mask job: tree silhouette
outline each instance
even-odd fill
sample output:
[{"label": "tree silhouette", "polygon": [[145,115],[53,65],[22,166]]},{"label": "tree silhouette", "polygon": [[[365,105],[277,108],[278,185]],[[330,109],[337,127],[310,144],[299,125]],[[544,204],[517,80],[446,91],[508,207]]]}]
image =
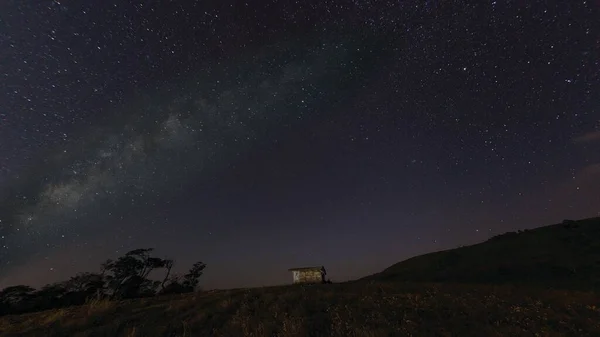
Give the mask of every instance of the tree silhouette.
[{"label": "tree silhouette", "polygon": [[[200,262],[195,263],[186,275],[180,276],[171,273],[175,262],[171,259],[163,259],[151,256],[152,248],[134,249],[115,260],[107,259],[100,267],[100,273],[79,273],[65,281],[47,285],[36,291],[34,288],[25,285],[11,286],[0,291],[0,315],[22,313],[82,304],[93,298],[106,298],[113,299],[146,297],[158,294],[181,293],[194,291],[206,265]],[[165,273],[161,281],[148,278],[152,271],[164,268]]]},{"label": "tree silhouette", "polygon": [[130,298],[138,296],[146,278],[153,268],[155,261],[150,262],[150,253],[154,249],[150,248],[133,250],[127,253],[115,261],[107,260],[102,266],[108,282],[108,287],[113,298]]},{"label": "tree silhouette", "polygon": [[188,273],[183,276],[183,286],[190,291],[194,291],[199,283],[199,279],[203,273],[206,266],[203,262],[196,262],[189,271]]},{"label": "tree silhouette", "polygon": [[[115,261],[107,260],[102,266],[103,273],[106,277],[110,294],[112,298],[126,298],[143,297],[155,295],[159,286],[164,289],[166,283],[174,263],[172,260],[157,258],[150,255],[153,249],[151,248],[133,250],[127,253]],[[165,268],[168,272],[162,282],[154,281],[148,279],[149,275],[154,269]]]},{"label": "tree silhouette", "polygon": [[161,290],[160,294],[167,294],[186,293],[195,291],[197,286],[199,282],[199,279],[203,273],[203,271],[206,267],[205,263],[200,262],[196,262],[188,272],[182,276],[176,275],[169,277],[168,281]]},{"label": "tree silhouette", "polygon": [[64,287],[62,283],[57,283],[53,284],[49,284],[43,287],[39,290],[30,295],[30,301],[33,307],[31,311],[44,310],[60,307],[68,305],[65,301],[64,296],[67,290]]},{"label": "tree silhouette", "polygon": [[35,289],[29,286],[23,285],[14,286],[8,287],[0,291],[0,302],[5,310],[9,312],[14,312],[19,313],[25,310],[28,305],[29,300]]},{"label": "tree silhouette", "polygon": [[165,285],[167,281],[168,281],[170,277],[171,271],[174,265],[174,261],[173,260],[165,259],[164,261],[163,259],[164,265],[163,267],[166,269],[165,277],[164,277],[162,282],[161,283],[161,292],[165,292]]},{"label": "tree silhouette", "polygon": [[23,285],[18,285],[16,286],[7,287],[0,292],[0,301],[7,303],[15,303],[21,301],[34,292],[36,289],[29,286]]},{"label": "tree silhouette", "polygon": [[63,296],[63,302],[73,305],[83,303],[87,300],[94,297],[97,298],[103,296],[105,283],[104,278],[101,274],[93,273],[79,273],[68,280],[62,283],[62,285],[66,292]]}]

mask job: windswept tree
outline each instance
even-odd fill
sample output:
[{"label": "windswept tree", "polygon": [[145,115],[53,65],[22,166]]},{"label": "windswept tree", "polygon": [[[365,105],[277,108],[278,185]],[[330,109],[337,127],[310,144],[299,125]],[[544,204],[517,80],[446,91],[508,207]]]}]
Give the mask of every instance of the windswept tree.
[{"label": "windswept tree", "polygon": [[170,278],[168,283],[162,288],[161,292],[162,294],[185,293],[191,292],[195,291],[199,282],[199,278],[201,277],[206,266],[203,262],[196,262],[188,272],[182,276],[178,275],[174,275]]},{"label": "windswept tree", "polygon": [[10,312],[19,313],[27,310],[29,306],[29,301],[32,295],[36,289],[29,286],[23,285],[14,286],[8,287],[0,291],[0,305],[5,311]]},{"label": "windswept tree", "polygon": [[72,304],[81,304],[91,298],[98,298],[102,297],[104,293],[105,281],[102,274],[85,272],[87,273],[80,273],[72,277],[68,280],[62,283],[63,288],[65,289],[65,293],[63,297],[65,303]]},{"label": "windswept tree", "polygon": [[0,291],[0,301],[7,303],[16,303],[26,298],[32,294],[35,290],[35,288],[29,286],[23,285],[14,286],[8,287]]},{"label": "windswept tree", "polygon": [[151,256],[152,248],[132,250],[115,261],[107,260],[103,265],[103,272],[106,276],[109,289],[113,298],[131,298],[143,296],[150,296],[155,294],[157,289],[161,282],[149,280],[148,277],[153,270],[164,267],[168,264],[165,260]]},{"label": "windswept tree", "polygon": [[161,292],[165,292],[165,286],[170,279],[171,277],[171,271],[174,265],[174,260],[170,259],[165,259],[166,260],[163,260],[164,264],[163,266],[166,270],[165,276],[164,277],[161,283]]},{"label": "windswept tree", "polygon": [[35,303],[35,308],[38,310],[43,310],[61,307],[68,305],[69,304],[65,303],[64,296],[67,291],[62,283],[56,283],[50,284],[44,286],[40,289],[33,293],[30,297],[32,302]]},{"label": "windswept tree", "polygon": [[[181,276],[172,274],[174,263],[173,259],[163,259],[151,256],[153,249],[149,248],[132,250],[115,260],[108,259],[101,265],[100,273],[80,273],[63,282],[47,285],[37,291],[31,287],[23,285],[9,287],[0,291],[0,315],[22,313],[82,304],[93,298],[132,298],[152,296],[157,294],[182,293],[195,291],[206,264],[199,262],[195,263],[187,273]],[[158,269],[164,269],[165,274],[157,280],[150,279],[151,272]]]},{"label": "windswept tree", "polygon": [[194,291],[199,283],[199,278],[201,277],[206,266],[203,262],[196,262],[189,271],[188,273],[183,276],[183,286],[190,291]]}]

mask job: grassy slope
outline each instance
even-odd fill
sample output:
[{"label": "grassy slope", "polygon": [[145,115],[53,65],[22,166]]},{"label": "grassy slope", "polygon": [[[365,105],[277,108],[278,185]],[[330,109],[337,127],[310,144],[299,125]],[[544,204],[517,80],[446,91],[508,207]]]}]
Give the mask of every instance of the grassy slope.
[{"label": "grassy slope", "polygon": [[525,287],[478,285],[480,286],[368,282],[355,282],[343,284],[276,287],[191,294],[114,303],[98,302],[83,306],[25,315],[0,317],[0,336],[261,336],[489,336],[534,336],[534,332],[541,336],[600,336],[600,296],[596,293],[533,289]]},{"label": "grassy slope", "polygon": [[600,218],[592,218],[573,222],[569,225],[560,224],[538,228],[519,233],[507,234],[489,240],[480,244],[418,256],[396,264],[377,274],[364,278],[368,280],[431,282],[501,283],[533,284],[558,288],[587,289],[600,289]]},{"label": "grassy slope", "polygon": [[481,244],[412,258],[362,280],[340,284],[303,286],[289,286],[221,291],[126,301],[118,303],[98,302],[82,306],[25,315],[0,317],[0,336],[308,336],[535,336],[600,336],[600,295],[597,291],[554,290],[544,287],[583,289],[597,288],[600,277],[600,218],[579,221],[567,229],[563,224],[539,228],[519,234],[506,235]]}]

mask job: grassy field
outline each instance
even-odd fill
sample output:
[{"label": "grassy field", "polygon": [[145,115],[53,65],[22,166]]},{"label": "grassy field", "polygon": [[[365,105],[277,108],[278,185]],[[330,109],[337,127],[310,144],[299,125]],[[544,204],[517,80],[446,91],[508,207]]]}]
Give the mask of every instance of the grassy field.
[{"label": "grassy field", "polygon": [[289,286],[209,292],[118,302],[98,301],[87,305],[18,316],[0,317],[0,336],[262,336],[600,336],[600,296],[596,293],[537,289],[525,287],[480,285],[387,283],[362,281],[339,284],[329,284],[306,286]]}]

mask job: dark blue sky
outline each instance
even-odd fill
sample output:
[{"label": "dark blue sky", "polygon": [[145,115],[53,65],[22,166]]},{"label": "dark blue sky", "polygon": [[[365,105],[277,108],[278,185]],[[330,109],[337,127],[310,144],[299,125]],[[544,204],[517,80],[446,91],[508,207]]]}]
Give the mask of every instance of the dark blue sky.
[{"label": "dark blue sky", "polygon": [[230,1],[208,4],[198,1],[92,1],[76,3],[56,1],[4,1],[0,10],[0,288],[17,282],[38,285],[64,279],[80,271],[96,271],[100,262],[139,247],[155,247],[159,256],[174,258],[181,271],[199,259],[208,265],[204,279],[205,287],[253,286],[288,282],[287,268],[303,265],[325,265],[333,281],[361,277],[418,254],[474,243],[504,232],[599,214],[600,194],[600,2],[446,1],[373,2],[369,1],[265,1],[258,4]]}]

